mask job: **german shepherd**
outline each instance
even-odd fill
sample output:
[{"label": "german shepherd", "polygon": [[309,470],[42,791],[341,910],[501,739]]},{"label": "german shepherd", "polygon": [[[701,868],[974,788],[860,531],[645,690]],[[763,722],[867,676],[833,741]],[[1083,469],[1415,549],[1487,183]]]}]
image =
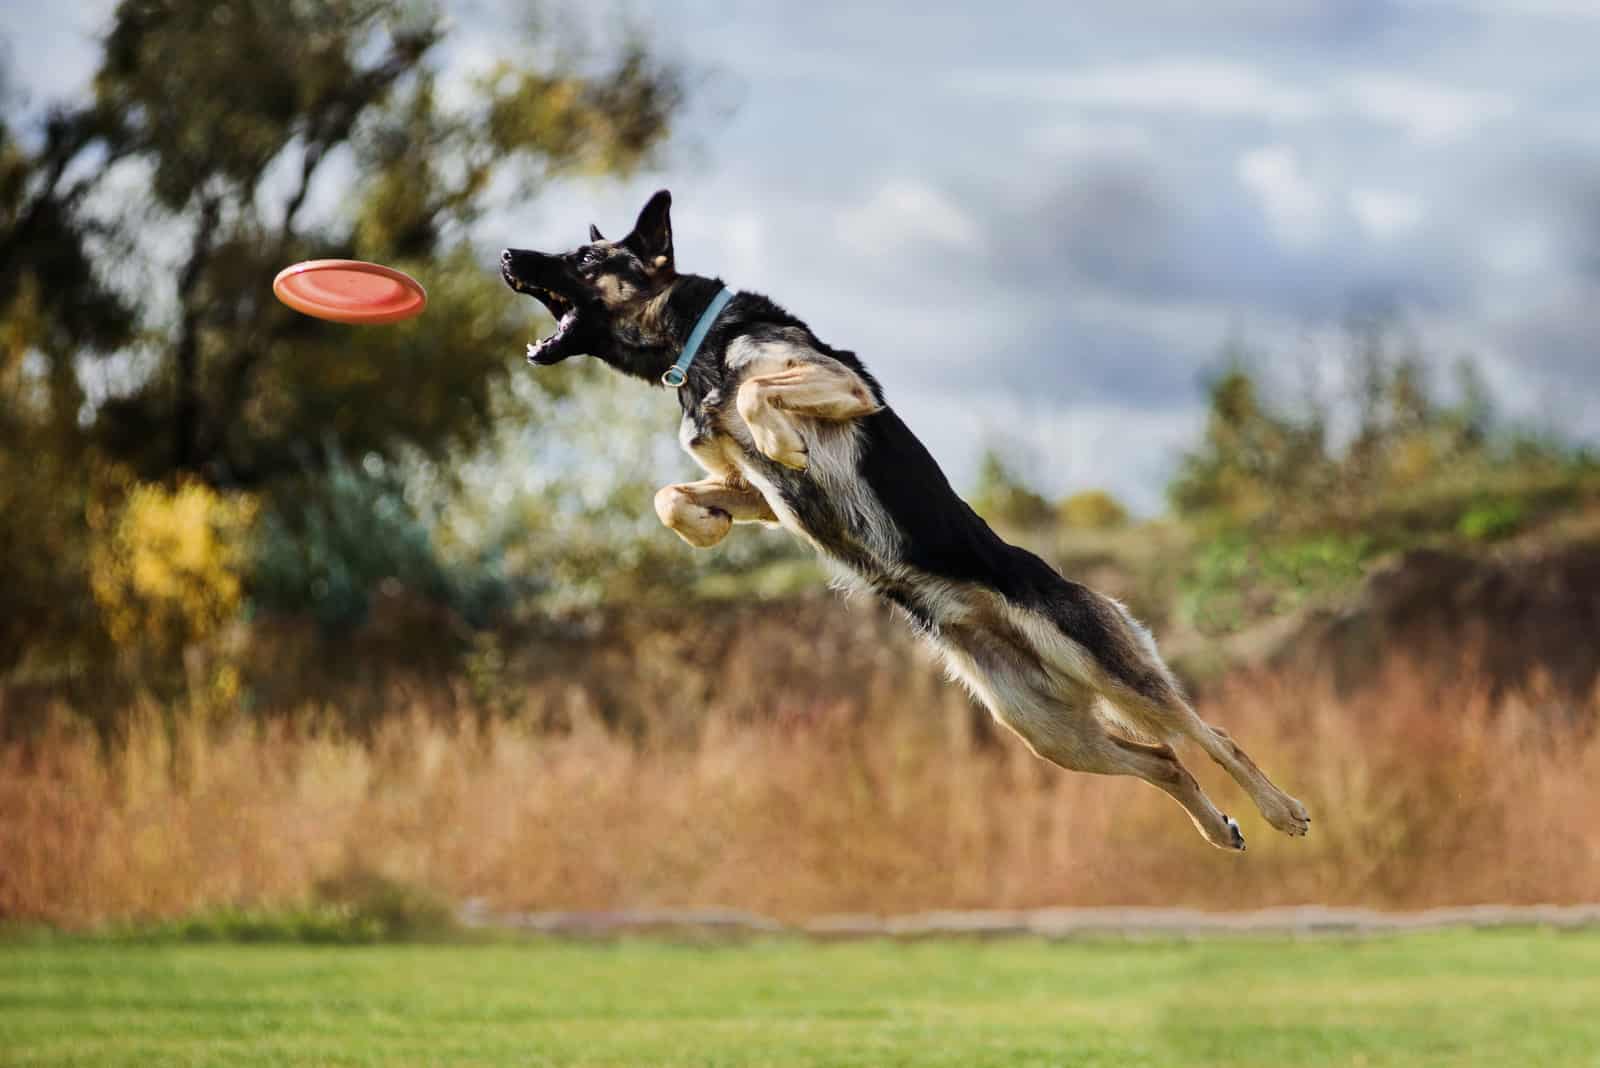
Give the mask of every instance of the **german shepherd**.
[{"label": "german shepherd", "polygon": [[[682,410],[679,439],[708,477],[660,490],[653,503],[662,522],[695,548],[716,545],[736,522],[778,523],[810,544],[841,573],[841,582],[885,597],[940,653],[951,674],[1040,757],[1072,771],[1138,776],[1177,799],[1209,842],[1228,851],[1246,848],[1239,826],[1212,803],[1171,747],[1183,738],[1194,740],[1244,788],[1272,827],[1294,836],[1308,833],[1307,808],[1275,786],[1225,732],[1202,721],[1189,705],[1147,631],[1116,601],[1064,577],[1034,554],[1005,542],[958,496],[929,452],[885,401],[882,389],[855,354],[824,344],[798,319],[762,295],[740,291],[715,315],[689,365],[666,380],[677,387]],[[502,253],[502,275],[511,289],[538,298],[557,320],[553,334],[527,347],[530,363],[547,366],[584,353],[645,382],[660,383],[680,359],[696,326],[725,289],[721,280],[676,271],[668,191],[652,196],[627,237],[610,242],[591,224],[589,242],[561,255],[509,248]]]}]

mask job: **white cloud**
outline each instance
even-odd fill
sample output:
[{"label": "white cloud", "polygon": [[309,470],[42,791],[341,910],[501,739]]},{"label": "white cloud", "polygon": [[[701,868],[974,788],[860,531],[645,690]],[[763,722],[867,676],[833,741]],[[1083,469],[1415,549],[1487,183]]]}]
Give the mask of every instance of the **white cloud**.
[{"label": "white cloud", "polygon": [[1101,122],[1069,120],[1029,130],[1024,137],[1028,145],[1043,155],[1051,157],[1087,157],[1124,156],[1145,153],[1155,146],[1153,139],[1146,129],[1134,123],[1120,122]]},{"label": "white cloud", "polygon": [[1327,211],[1326,198],[1305,174],[1294,151],[1283,145],[1268,145],[1244,153],[1238,160],[1236,171],[1239,181],[1257,197],[1274,233],[1285,245],[1301,248],[1318,243],[1325,233]]},{"label": "white cloud", "polygon": [[953,248],[972,249],[980,243],[980,228],[963,209],[942,192],[916,179],[896,177],[885,180],[866,202],[841,213],[838,222],[840,240],[859,252],[870,253],[888,247],[902,247],[908,242],[919,240]]},{"label": "white cloud", "polygon": [[1268,77],[1252,66],[1222,60],[1184,59],[1100,67],[1082,72],[977,70],[957,73],[950,82],[952,88],[978,93],[1146,111],[1177,112],[1215,116],[1241,116],[1296,121],[1314,118],[1326,109],[1318,95]]},{"label": "white cloud", "polygon": [[1347,80],[1343,91],[1358,112],[1373,120],[1401,128],[1417,140],[1427,143],[1441,143],[1457,139],[1483,123],[1508,116],[1515,110],[1513,100],[1503,93],[1471,90],[1396,75],[1366,74]]},{"label": "white cloud", "polygon": [[1395,238],[1415,228],[1423,218],[1424,208],[1419,198],[1408,193],[1372,188],[1358,188],[1350,191],[1348,200],[1351,211],[1366,232],[1375,239],[1384,240]]},{"label": "white cloud", "polygon": [[1428,9],[1463,10],[1486,16],[1535,17],[1584,19],[1600,19],[1600,5],[1591,0],[1400,0],[1405,6]]}]

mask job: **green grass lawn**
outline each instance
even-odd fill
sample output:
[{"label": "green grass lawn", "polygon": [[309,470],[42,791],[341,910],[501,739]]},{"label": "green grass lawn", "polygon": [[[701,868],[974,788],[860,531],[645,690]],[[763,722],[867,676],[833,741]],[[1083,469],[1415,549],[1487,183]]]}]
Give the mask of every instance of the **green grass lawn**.
[{"label": "green grass lawn", "polygon": [[1215,940],[1147,943],[1030,941],[816,944],[786,940],[707,948],[639,941],[600,945],[549,942],[348,947],[288,945],[136,945],[112,943],[0,943],[0,1062],[36,1064],[961,1065],[1600,1065],[1600,933],[1502,931],[1438,933],[1368,941]]}]

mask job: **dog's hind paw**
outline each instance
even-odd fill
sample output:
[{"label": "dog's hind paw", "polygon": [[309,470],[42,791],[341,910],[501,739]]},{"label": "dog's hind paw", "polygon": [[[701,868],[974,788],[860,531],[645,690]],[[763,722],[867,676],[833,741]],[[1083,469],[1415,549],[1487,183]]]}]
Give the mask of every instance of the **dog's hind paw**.
[{"label": "dog's hind paw", "polygon": [[1263,815],[1274,828],[1293,837],[1307,836],[1311,819],[1308,811],[1302,803],[1287,795],[1283,795],[1273,803],[1261,806]]}]

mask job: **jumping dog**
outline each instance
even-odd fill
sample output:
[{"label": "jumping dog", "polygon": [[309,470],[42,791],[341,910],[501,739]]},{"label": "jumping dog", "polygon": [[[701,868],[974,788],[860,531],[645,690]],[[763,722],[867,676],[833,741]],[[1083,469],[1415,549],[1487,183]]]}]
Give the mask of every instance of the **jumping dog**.
[{"label": "jumping dog", "polygon": [[585,353],[630,376],[676,388],[682,411],[678,438],[708,477],[660,489],[653,502],[661,521],[693,547],[713,547],[739,522],[780,523],[833,564],[844,582],[886,598],[939,651],[950,673],[1040,757],[1072,771],[1137,776],[1175,798],[1209,842],[1226,850],[1246,848],[1239,826],[1212,803],[1172,749],[1183,738],[1196,742],[1242,786],[1272,826],[1292,836],[1308,833],[1308,810],[1273,784],[1226,732],[1199,719],[1147,633],[1118,602],[1064,577],[1036,555],[1004,541],[958,496],[927,449],[886,402],[881,387],[854,353],[825,345],[803,322],[759,293],[727,291],[721,280],[677,272],[667,190],[651,197],[627,237],[610,242],[591,224],[588,243],[561,255],[507,248],[500,259],[503,278],[513,290],[539,299],[557,320],[553,334],[528,346],[529,362],[548,366]]}]

